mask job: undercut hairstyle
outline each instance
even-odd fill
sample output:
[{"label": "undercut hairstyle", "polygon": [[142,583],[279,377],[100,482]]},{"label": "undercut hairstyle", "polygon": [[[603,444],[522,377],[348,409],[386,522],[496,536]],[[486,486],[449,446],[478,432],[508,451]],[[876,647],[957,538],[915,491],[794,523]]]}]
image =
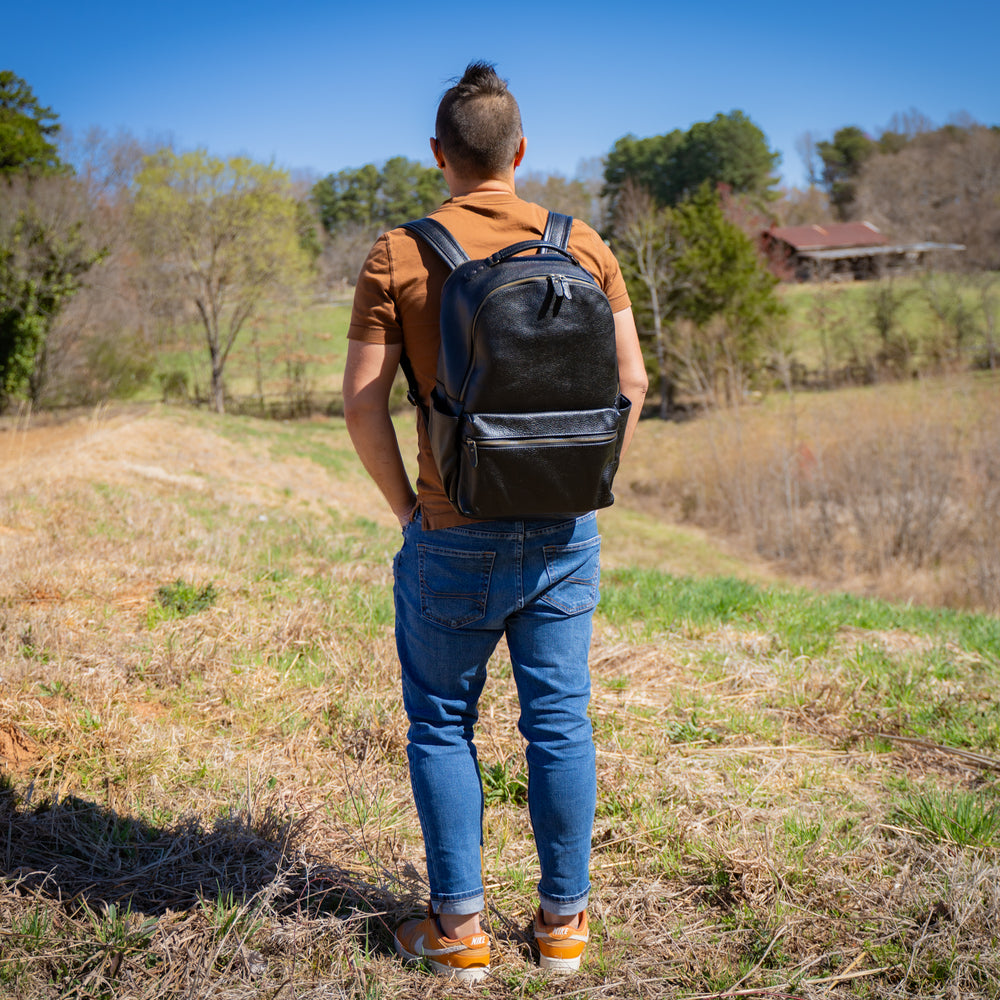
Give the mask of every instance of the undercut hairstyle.
[{"label": "undercut hairstyle", "polygon": [[445,157],[460,175],[479,178],[497,177],[505,173],[512,165],[523,133],[519,107],[506,82],[498,76],[493,65],[485,62],[473,62],[468,65],[462,78],[445,93],[439,105],[436,120],[436,135]]}]

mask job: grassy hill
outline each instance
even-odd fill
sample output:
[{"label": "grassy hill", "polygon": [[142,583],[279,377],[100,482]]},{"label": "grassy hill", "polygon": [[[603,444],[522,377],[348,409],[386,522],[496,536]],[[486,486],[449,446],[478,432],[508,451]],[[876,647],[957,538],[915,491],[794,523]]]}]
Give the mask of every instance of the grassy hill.
[{"label": "grassy hill", "polygon": [[[391,928],[425,898],[422,848],[407,781],[404,722],[391,629],[391,557],[398,543],[395,525],[354,459],[341,420],[280,424],[157,408],[101,411],[76,422],[0,430],[0,809],[6,829],[0,890],[0,995],[14,997],[427,997],[469,993],[402,966],[392,954]],[[478,734],[487,797],[485,858],[495,972],[481,989],[492,997],[996,996],[1000,973],[1000,698],[1000,619],[800,589],[699,531],[667,523],[635,474],[617,507],[601,513],[605,571],[592,660],[599,785],[593,860],[593,942],[581,974],[571,980],[548,979],[537,970],[527,932],[536,875],[514,686],[501,650],[494,659]]]}]

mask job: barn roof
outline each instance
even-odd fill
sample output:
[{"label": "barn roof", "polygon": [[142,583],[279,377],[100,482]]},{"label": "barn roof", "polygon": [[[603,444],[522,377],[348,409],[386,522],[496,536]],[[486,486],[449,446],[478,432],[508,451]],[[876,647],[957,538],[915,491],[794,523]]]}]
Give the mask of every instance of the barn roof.
[{"label": "barn roof", "polygon": [[868,222],[849,222],[779,227],[773,226],[766,232],[767,236],[786,243],[799,251],[888,245],[889,241],[874,225]]}]

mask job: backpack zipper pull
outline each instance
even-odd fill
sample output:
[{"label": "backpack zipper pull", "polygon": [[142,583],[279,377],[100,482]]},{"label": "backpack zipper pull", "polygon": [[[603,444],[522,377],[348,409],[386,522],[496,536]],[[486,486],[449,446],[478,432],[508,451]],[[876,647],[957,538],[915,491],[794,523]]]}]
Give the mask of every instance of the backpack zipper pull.
[{"label": "backpack zipper pull", "polygon": [[572,299],[572,293],[570,284],[567,278],[561,275],[549,275],[549,280],[555,299],[561,298]]},{"label": "backpack zipper pull", "polygon": [[466,442],[468,450],[470,462],[472,467],[475,468],[478,466],[478,453],[476,443],[473,439]]}]

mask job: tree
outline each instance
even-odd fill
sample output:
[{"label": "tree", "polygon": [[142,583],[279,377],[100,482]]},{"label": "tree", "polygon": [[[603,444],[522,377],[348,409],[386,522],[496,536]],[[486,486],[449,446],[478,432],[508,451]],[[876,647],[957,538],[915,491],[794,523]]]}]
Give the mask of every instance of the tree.
[{"label": "tree", "polygon": [[627,180],[622,189],[614,222],[616,251],[631,292],[639,325],[652,341],[652,364],[660,389],[659,414],[662,420],[670,417],[675,406],[676,376],[672,347],[676,321],[683,310],[684,298],[689,286],[683,265],[685,249],[674,226],[674,212],[669,208],[657,206],[649,191]]},{"label": "tree", "polygon": [[682,377],[707,399],[737,401],[745,384],[759,366],[764,345],[762,336],[782,312],[774,290],[777,281],[762,262],[753,242],[725,216],[718,194],[705,183],[691,196],[672,208],[658,206],[650,193],[627,184],[620,195],[615,223],[615,247],[630,289],[641,331],[652,341],[652,361],[661,386],[660,416],[668,416],[673,407],[675,390]]},{"label": "tree", "polygon": [[812,132],[806,130],[795,139],[795,147],[805,169],[807,184],[810,189],[818,185],[820,178],[820,163],[816,146],[816,141]]},{"label": "tree", "polygon": [[538,203],[550,210],[565,213],[585,221],[597,229],[600,225],[599,189],[596,193],[585,181],[578,178],[568,179],[559,174],[546,175],[536,172],[517,173],[516,183],[517,195],[527,201]]},{"label": "tree", "polygon": [[47,338],[43,367],[36,372],[35,380],[41,387],[41,404],[91,405],[111,397],[126,397],[137,391],[152,375],[158,330],[163,328],[145,284],[131,235],[133,179],[151,150],[124,129],[112,135],[96,126],[59,144],[65,158],[74,164],[75,176],[83,187],[82,199],[87,207],[87,230],[107,253],[54,321]]},{"label": "tree", "polygon": [[746,385],[759,368],[766,348],[765,336],[777,323],[783,310],[774,290],[778,280],[765,265],[753,241],[726,217],[717,194],[705,183],[675,211],[677,233],[685,248],[683,268],[688,284],[684,298],[684,314],[689,324],[675,351],[690,380],[705,398],[716,401],[723,397],[732,405],[744,396]]},{"label": "tree", "polygon": [[742,111],[735,110],[726,115],[718,114],[709,122],[695,123],[689,130],[684,141],[675,154],[672,181],[675,202],[694,195],[705,183],[714,189],[724,184],[736,195],[744,195],[763,203],[774,198],[773,189],[778,182],[774,172],[781,155],[769,149],[765,135]]},{"label": "tree", "polygon": [[615,202],[627,180],[648,190],[660,206],[673,206],[692,195],[706,182],[713,188],[725,184],[736,196],[743,195],[760,205],[770,201],[777,181],[773,171],[781,157],[769,149],[765,135],[742,111],[735,110],[726,115],[719,113],[711,121],[695,123],[685,132],[676,129],[663,135],[640,139],[630,135],[618,140],[608,156],[605,173],[605,193]]},{"label": "tree", "polygon": [[91,227],[84,186],[71,176],[71,170],[62,163],[52,140],[60,130],[53,112],[39,104],[27,83],[9,70],[0,71],[0,409],[11,397],[27,391],[33,402],[38,402],[44,377],[49,334],[57,315],[81,284],[84,275],[104,254]]},{"label": "tree", "polygon": [[925,240],[960,243],[968,248],[962,256],[968,267],[994,269],[1000,268],[1000,142],[1000,129],[974,125],[963,127],[951,125],[915,136],[897,153],[879,153],[868,158],[855,181],[855,209],[900,240]]},{"label": "tree", "polygon": [[68,176],[39,177],[16,176],[0,181],[0,373],[0,409],[10,398],[27,390],[33,402],[38,402],[44,376],[48,334],[57,315],[81,284],[84,274],[104,256],[105,250],[99,245],[88,222],[81,184]]},{"label": "tree", "polygon": [[643,138],[627,135],[617,140],[606,159],[604,176],[605,180],[604,194],[611,202],[613,218],[617,213],[618,199],[628,185],[646,190],[658,206],[669,207],[674,201],[671,192],[669,178],[675,153],[684,141],[684,133],[677,129],[665,134]]},{"label": "tree", "polygon": [[218,413],[225,412],[224,371],[229,354],[242,328],[266,298],[293,288],[305,274],[306,265],[298,231],[299,218],[287,173],[239,156],[226,160],[212,158],[203,150],[178,155],[166,148],[147,158],[137,177],[134,211],[140,248],[166,286],[194,305],[204,331],[211,369],[211,397]]},{"label": "tree", "polygon": [[847,126],[835,132],[832,141],[821,141],[815,146],[823,164],[823,185],[841,219],[847,219],[851,213],[855,197],[855,183],[865,163],[877,150],[877,144],[857,126]]},{"label": "tree", "polygon": [[67,169],[60,159],[53,140],[59,131],[56,115],[50,109],[40,105],[26,82],[9,70],[1,70],[0,75],[0,175],[10,176],[16,174],[29,173],[35,176],[63,172]]},{"label": "tree", "polygon": [[406,221],[426,214],[447,198],[447,189],[440,171],[398,155],[389,159],[380,169],[374,164],[341,170],[318,181],[312,191],[323,227],[332,235],[345,228],[360,227],[369,232],[373,238],[381,232],[395,227]]},{"label": "tree", "polygon": [[370,164],[329,174],[313,185],[311,199],[323,229],[329,238],[321,262],[324,274],[331,280],[354,281],[373,241],[380,233],[430,212],[448,197],[447,187],[439,170],[402,157],[392,157],[380,167]]}]

